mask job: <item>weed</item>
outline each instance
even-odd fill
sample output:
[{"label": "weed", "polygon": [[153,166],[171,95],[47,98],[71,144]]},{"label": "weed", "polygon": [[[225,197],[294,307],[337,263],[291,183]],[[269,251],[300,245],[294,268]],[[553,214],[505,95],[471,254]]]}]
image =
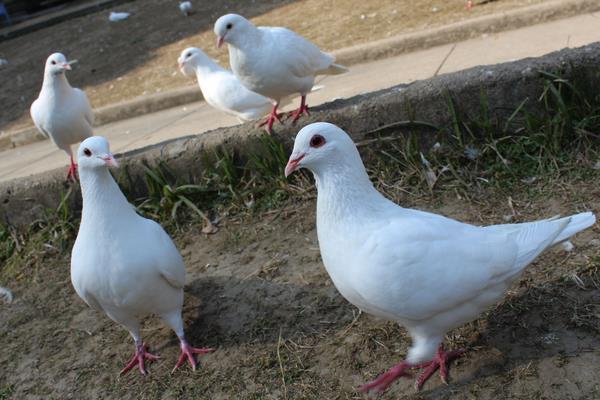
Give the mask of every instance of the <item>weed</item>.
[{"label": "weed", "polygon": [[183,206],[187,208],[192,214],[198,216],[204,220],[206,226],[201,230],[205,233],[215,233],[217,228],[201,209],[196,205],[195,198],[203,198],[201,197],[211,191],[202,185],[185,184],[178,185],[176,176],[172,172],[165,163],[161,161],[156,167],[152,168],[146,164],[144,164],[146,186],[148,195],[137,208],[141,213],[146,214],[158,220],[164,220],[169,218],[173,221],[177,221],[178,213]]}]

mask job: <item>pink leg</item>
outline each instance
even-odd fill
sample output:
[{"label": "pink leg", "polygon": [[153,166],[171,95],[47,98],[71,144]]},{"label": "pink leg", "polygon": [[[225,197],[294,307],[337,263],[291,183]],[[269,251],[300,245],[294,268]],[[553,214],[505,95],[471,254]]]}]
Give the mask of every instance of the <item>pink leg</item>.
[{"label": "pink leg", "polygon": [[70,162],[71,162],[69,167],[67,177],[67,181],[76,182],[78,179],[77,169],[77,165],[74,161],[72,155],[70,158]]},{"label": "pink leg", "polygon": [[441,344],[432,360],[415,366],[415,368],[426,368],[421,375],[420,375],[415,383],[416,390],[420,390],[424,384],[433,374],[439,367],[440,370],[440,378],[446,385],[448,382],[448,373],[447,364],[453,360],[460,357],[465,353],[465,349],[461,349],[449,352],[446,352]]},{"label": "pink leg", "polygon": [[266,128],[267,133],[272,134],[272,127],[275,121],[277,121],[282,124],[283,124],[282,120],[280,118],[281,114],[276,112],[279,104],[278,102],[274,104],[271,112],[265,121],[261,122],[258,127],[266,126],[265,130]]},{"label": "pink leg", "polygon": [[410,365],[405,360],[381,375],[374,381],[359,388],[360,392],[365,392],[374,391],[379,393],[383,392],[397,379],[404,376],[412,376],[406,371],[414,368],[418,369],[425,368],[423,372],[418,378],[415,383],[416,390],[420,390],[424,384],[433,374],[439,367],[441,380],[445,383],[448,383],[448,376],[447,363],[463,355],[465,351],[464,349],[448,352],[444,350],[442,345],[440,345],[433,359],[430,361],[414,365]]},{"label": "pink leg", "polygon": [[299,108],[288,115],[292,117],[292,123],[296,123],[297,121],[303,114],[310,115],[309,110],[308,112],[308,107],[306,104],[306,95],[302,95],[301,100],[301,104]]},{"label": "pink leg", "polygon": [[194,371],[196,370],[197,362],[195,358],[195,354],[206,354],[215,350],[211,348],[194,348],[189,345],[185,339],[180,339],[181,343],[181,354],[172,372],[179,368],[180,366],[184,364],[186,359],[190,362]]},{"label": "pink leg", "polygon": [[138,365],[140,372],[144,375],[148,375],[145,366],[145,360],[156,361],[159,357],[148,352],[147,352],[145,344],[140,344],[136,346],[136,350],[134,355],[127,365],[120,371],[120,375],[123,375],[130,371],[136,365]]},{"label": "pink leg", "polygon": [[364,385],[359,388],[359,391],[363,392],[367,392],[374,391],[379,393],[383,392],[397,379],[403,376],[412,376],[406,371],[412,367],[406,362],[404,361],[393,367],[386,372],[382,374],[372,382]]}]

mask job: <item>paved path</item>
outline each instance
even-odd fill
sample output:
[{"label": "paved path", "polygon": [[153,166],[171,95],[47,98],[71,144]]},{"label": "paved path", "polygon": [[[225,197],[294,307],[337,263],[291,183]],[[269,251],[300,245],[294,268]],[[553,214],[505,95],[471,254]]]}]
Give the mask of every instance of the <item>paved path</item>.
[{"label": "paved path", "polygon": [[[600,40],[600,13],[584,15],[486,36],[466,41],[402,55],[387,59],[352,66],[348,74],[328,77],[320,82],[325,88],[309,96],[309,104],[316,105],[338,98],[348,97],[389,87],[398,84],[431,77],[436,73],[447,73],[479,65],[492,64],[545,54],[568,47],[577,47]],[[201,133],[218,127],[237,124],[235,119],[214,110],[201,101],[182,107],[178,107],[97,127],[96,134],[108,137],[114,152],[130,150],[178,137]],[[43,141],[9,150],[0,153],[0,181],[28,175],[63,166],[66,174],[67,158],[64,153],[56,149],[50,141]]]}]

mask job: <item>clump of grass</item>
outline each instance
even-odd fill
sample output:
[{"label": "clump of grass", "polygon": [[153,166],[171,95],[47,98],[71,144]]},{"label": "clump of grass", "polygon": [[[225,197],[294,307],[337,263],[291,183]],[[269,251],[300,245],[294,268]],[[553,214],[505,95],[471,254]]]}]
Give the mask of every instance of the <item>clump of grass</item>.
[{"label": "clump of grass", "polygon": [[210,193],[210,189],[202,185],[186,184],[178,184],[176,176],[164,162],[160,162],[156,167],[152,168],[144,163],[145,177],[145,181],[147,189],[147,197],[139,204],[137,208],[141,213],[162,221],[169,220],[177,222],[178,213],[185,207],[188,213],[201,218],[205,224],[201,232],[209,234],[217,232],[217,227],[199,207],[194,199],[203,197]]},{"label": "clump of grass", "polygon": [[24,232],[18,233],[10,228],[3,228],[5,233],[0,236],[0,247],[6,257],[1,260],[3,267],[0,273],[5,277],[13,277],[18,274],[22,274],[35,277],[42,261],[48,257],[67,254],[75,238],[78,226],[78,217],[69,205],[69,201],[73,193],[73,189],[71,186],[67,191],[61,193],[61,200],[56,208],[46,210],[43,217],[32,222]]},{"label": "clump of grass", "polygon": [[[449,93],[445,95],[451,120],[448,126],[437,129],[430,127],[426,130],[438,138],[435,146],[424,147],[420,141],[422,130],[409,126],[400,134],[396,133],[390,140],[379,137],[367,151],[369,169],[380,189],[395,198],[399,191],[414,194],[432,193],[435,188],[452,189],[459,191],[465,197],[486,187],[492,186],[497,189],[511,190],[516,185],[529,185],[541,177],[554,178],[575,173],[584,176],[598,175],[593,166],[599,155],[600,123],[600,95],[566,80],[555,74],[541,72],[544,79],[543,92],[537,100],[524,99],[508,117],[503,120],[497,119],[484,91],[480,96],[480,108],[474,117],[462,116]],[[537,112],[527,111],[533,105]],[[576,168],[582,164],[590,168]]]}]

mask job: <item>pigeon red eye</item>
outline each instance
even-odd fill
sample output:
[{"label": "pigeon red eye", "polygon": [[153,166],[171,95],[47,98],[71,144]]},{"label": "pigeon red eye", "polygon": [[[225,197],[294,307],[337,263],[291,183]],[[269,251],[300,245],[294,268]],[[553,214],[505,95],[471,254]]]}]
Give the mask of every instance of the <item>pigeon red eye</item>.
[{"label": "pigeon red eye", "polygon": [[83,151],[86,156],[89,157],[93,154],[92,153],[88,148],[85,148],[84,151]]},{"label": "pigeon red eye", "polygon": [[317,134],[312,137],[310,141],[310,146],[314,148],[317,148],[323,146],[325,143],[326,142],[324,137],[320,135]]}]

